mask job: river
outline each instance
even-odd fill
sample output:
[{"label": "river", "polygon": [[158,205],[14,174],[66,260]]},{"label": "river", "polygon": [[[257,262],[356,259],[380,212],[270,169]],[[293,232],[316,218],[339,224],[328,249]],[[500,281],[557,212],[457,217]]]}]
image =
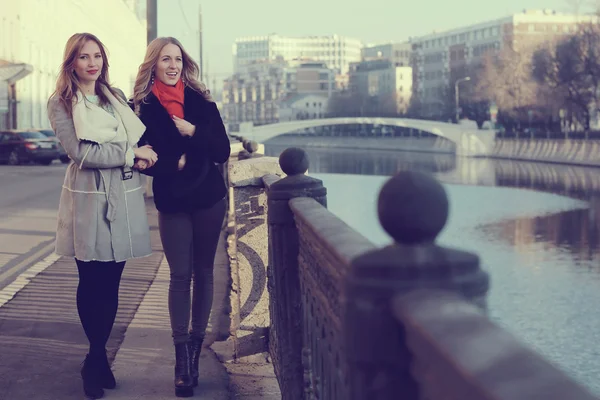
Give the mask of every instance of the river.
[{"label": "river", "polygon": [[[328,149],[307,149],[310,161],[309,175],[322,179],[328,190],[328,209],[375,244],[386,245],[391,240],[379,225],[376,213],[377,193],[384,182],[397,171],[406,169],[430,172],[444,183],[450,202],[450,218],[438,240],[440,244],[475,252],[480,256],[483,268],[491,275],[491,287],[488,297],[489,317],[600,395],[600,319],[598,309],[600,302],[600,255],[598,243],[600,224],[600,171],[593,168],[503,160],[467,159],[445,154]],[[267,144],[266,154],[276,156],[286,147]]]}]

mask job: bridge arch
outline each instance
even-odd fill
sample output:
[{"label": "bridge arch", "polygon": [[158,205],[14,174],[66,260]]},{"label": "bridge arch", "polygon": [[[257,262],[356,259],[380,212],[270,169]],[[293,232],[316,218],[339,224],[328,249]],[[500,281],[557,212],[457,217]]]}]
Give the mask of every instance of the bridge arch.
[{"label": "bridge arch", "polygon": [[435,121],[400,118],[371,118],[350,117],[346,118],[328,118],[282,122],[258,126],[254,126],[250,123],[241,124],[241,134],[256,141],[263,142],[274,137],[302,129],[326,126],[360,124],[367,124],[418,129],[447,139],[455,143],[457,154],[465,156],[485,156],[489,154],[493,147],[495,135],[494,131],[474,129],[468,126]]}]

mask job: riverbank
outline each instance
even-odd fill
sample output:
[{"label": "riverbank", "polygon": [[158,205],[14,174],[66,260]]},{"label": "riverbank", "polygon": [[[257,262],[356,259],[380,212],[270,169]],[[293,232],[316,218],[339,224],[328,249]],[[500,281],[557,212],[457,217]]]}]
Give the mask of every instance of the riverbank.
[{"label": "riverbank", "polygon": [[452,154],[456,152],[454,143],[444,138],[438,137],[425,137],[421,138],[401,137],[375,137],[371,138],[365,137],[316,137],[288,135],[283,135],[268,140],[263,144],[270,145],[293,147],[336,149],[386,150],[399,151],[424,152],[432,152],[437,153]]},{"label": "riverbank", "polygon": [[[521,161],[541,162],[600,167],[600,141],[575,139],[571,140],[545,139],[507,139],[497,138],[489,158],[506,159]],[[455,145],[447,139],[427,137],[421,138],[397,137],[379,137],[375,138],[357,137],[307,137],[283,135],[266,141],[265,145],[288,146],[295,146],[307,148],[341,149],[379,150],[421,152],[450,154],[455,153]]]}]

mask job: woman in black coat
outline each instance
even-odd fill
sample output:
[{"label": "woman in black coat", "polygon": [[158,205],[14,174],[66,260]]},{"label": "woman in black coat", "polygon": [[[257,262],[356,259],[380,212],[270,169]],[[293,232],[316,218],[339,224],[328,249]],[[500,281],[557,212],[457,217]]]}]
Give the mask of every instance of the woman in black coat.
[{"label": "woman in black coat", "polygon": [[[142,159],[136,166],[144,173],[153,177],[154,202],[159,213],[159,227],[163,248],[170,268],[169,309],[176,356],[175,375],[175,389],[177,397],[189,397],[193,395],[193,387],[197,385],[199,356],[212,305],[213,285],[213,267],[216,250],[226,210],[225,197],[227,191],[224,179],[217,166],[226,162],[230,153],[230,144],[219,112],[208,91],[197,79],[199,67],[185,51],[179,41],[173,38],[156,38],[148,47],[144,62],[140,67],[134,88],[133,107],[147,129],[140,142],[151,146],[158,155],[158,161],[148,169]],[[193,297],[190,289],[193,277]]]}]

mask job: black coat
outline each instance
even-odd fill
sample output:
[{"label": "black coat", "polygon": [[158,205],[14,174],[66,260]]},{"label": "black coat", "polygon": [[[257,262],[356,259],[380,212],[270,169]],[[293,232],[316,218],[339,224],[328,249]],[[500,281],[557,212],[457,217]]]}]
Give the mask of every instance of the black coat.
[{"label": "black coat", "polygon": [[[158,160],[154,166],[143,171],[147,175],[154,176],[153,185],[154,201],[158,210],[165,213],[188,212],[201,208],[209,208],[225,197],[227,191],[223,177],[216,165],[226,163],[230,154],[230,142],[216,104],[207,100],[193,89],[185,87],[184,112],[185,119],[196,127],[195,133],[191,138],[180,134],[171,117],[153,93],[148,94],[145,103],[140,104],[140,118],[146,126],[146,130],[138,145],[150,144],[158,156]],[[186,156],[186,164],[182,171],[178,171],[178,161],[184,152]]]}]

